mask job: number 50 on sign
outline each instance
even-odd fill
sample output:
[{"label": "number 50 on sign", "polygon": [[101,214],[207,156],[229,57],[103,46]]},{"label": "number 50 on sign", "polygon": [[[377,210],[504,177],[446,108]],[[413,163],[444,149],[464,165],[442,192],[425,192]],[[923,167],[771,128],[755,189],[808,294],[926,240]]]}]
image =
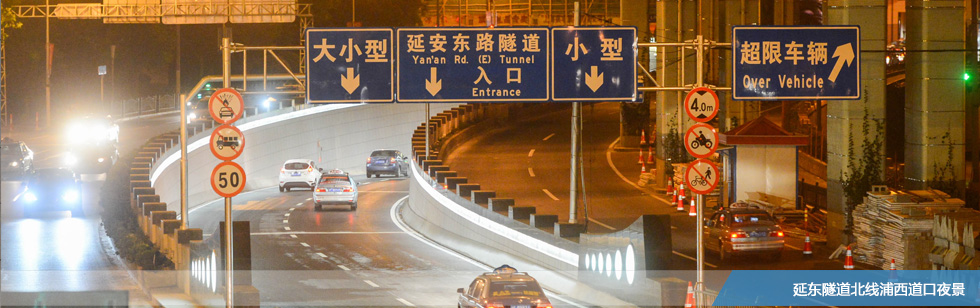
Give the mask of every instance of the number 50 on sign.
[{"label": "number 50 on sign", "polygon": [[234,197],[244,189],[246,181],[245,173],[242,167],[236,163],[228,161],[229,162],[223,162],[217,165],[212,172],[211,177],[211,185],[214,191],[220,196],[228,198]]}]

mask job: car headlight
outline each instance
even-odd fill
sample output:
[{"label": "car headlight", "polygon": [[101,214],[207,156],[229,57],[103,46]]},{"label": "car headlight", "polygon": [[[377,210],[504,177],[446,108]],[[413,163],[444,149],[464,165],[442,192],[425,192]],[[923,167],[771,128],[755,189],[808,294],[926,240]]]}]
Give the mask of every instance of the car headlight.
[{"label": "car headlight", "polygon": [[15,161],[14,161],[9,164],[11,167],[15,167],[19,166],[19,163]]},{"label": "car headlight", "polygon": [[76,164],[78,160],[76,156],[75,158],[75,155],[69,152],[70,153],[66,153],[65,158],[65,164],[69,166],[72,166]]},{"label": "car headlight", "polygon": [[37,196],[32,192],[29,191],[25,193],[23,197],[23,200],[29,203],[33,203],[33,202],[37,201]]},{"label": "car headlight", "polygon": [[78,191],[73,189],[69,190],[63,194],[62,199],[67,202],[71,202],[72,203],[77,201],[79,197]]},{"label": "car headlight", "polygon": [[98,157],[98,162],[101,163],[105,161],[106,160],[102,157],[100,157],[99,159]]}]

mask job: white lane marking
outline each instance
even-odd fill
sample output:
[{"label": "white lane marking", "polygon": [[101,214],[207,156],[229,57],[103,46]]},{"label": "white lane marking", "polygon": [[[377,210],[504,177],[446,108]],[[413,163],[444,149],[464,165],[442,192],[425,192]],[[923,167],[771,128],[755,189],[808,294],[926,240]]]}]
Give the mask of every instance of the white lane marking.
[{"label": "white lane marking", "polygon": [[[607,147],[606,154],[607,163],[616,174],[625,182],[629,184],[639,190],[643,191],[639,186],[632,182],[621,173],[615,166],[612,161],[611,154],[612,150],[615,145],[621,138],[617,138]],[[648,194],[648,195],[669,205],[672,203],[661,197],[656,195]]]},{"label": "white lane marking", "polygon": [[559,198],[558,198],[554,195],[547,189],[542,189],[542,191],[546,194],[552,199],[555,201],[559,201]]},{"label": "white lane marking", "polygon": [[288,219],[286,219],[281,222],[284,224],[288,224]]},{"label": "white lane marking", "polygon": [[354,231],[346,231],[324,232],[297,231],[295,232],[255,232],[250,235],[257,236],[265,236],[288,235],[341,235],[364,234],[402,234],[406,232],[392,231],[364,232]]},{"label": "white lane marking", "polygon": [[535,150],[536,149],[531,149],[528,154],[529,159],[530,158],[533,157]]},{"label": "white lane marking", "polygon": [[359,191],[359,193],[409,193],[409,191],[391,191],[373,190],[365,190],[363,191]]},{"label": "white lane marking", "polygon": [[325,254],[321,253],[316,253],[316,255],[322,258],[326,259],[328,257]]},{"label": "white lane marking", "polygon": [[290,234],[290,237],[294,239],[298,238],[298,236],[294,234]]},{"label": "white lane marking", "polygon": [[310,201],[313,199],[311,198],[307,198],[306,201]]},{"label": "white lane marking", "polygon": [[291,213],[285,213],[284,216],[286,217],[290,217]]},{"label": "white lane marking", "polygon": [[530,177],[535,177],[535,174],[532,168],[529,167],[528,170],[528,174],[529,172]]},{"label": "white lane marking", "polygon": [[380,286],[373,282],[369,280],[363,280],[365,283],[375,288],[379,288]]},{"label": "white lane marking", "polygon": [[616,229],[595,219],[591,218],[588,218],[588,220],[597,224],[610,230],[611,230],[615,231]]},{"label": "white lane marking", "polygon": [[[219,198],[202,204],[198,206],[188,209],[188,215],[198,210],[211,205],[218,204],[223,204],[224,198]],[[274,186],[255,190],[242,193],[237,196],[237,198],[243,197],[243,196],[276,188],[278,186]],[[180,219],[179,214],[177,219]],[[178,154],[174,156],[179,156]]]},{"label": "white lane marking", "polygon": [[283,230],[290,231],[291,231],[291,228],[287,226],[283,228],[285,229]]},{"label": "white lane marking", "polygon": [[803,249],[793,245],[788,244],[784,244],[785,246],[796,250],[800,250],[802,251]]},{"label": "white lane marking", "polygon": [[554,136],[555,136],[555,133],[553,133],[549,135],[542,139],[543,141],[547,141],[548,140]]},{"label": "white lane marking", "polygon": [[289,211],[291,212],[295,210],[295,208],[290,208]]},{"label": "white lane marking", "polygon": [[296,206],[303,206],[303,205],[302,201],[301,203],[297,203]]},{"label": "white lane marking", "polygon": [[678,228],[677,227],[672,225],[671,228],[672,229],[677,230]]},{"label": "white lane marking", "polygon": [[300,244],[305,247],[310,247],[310,245],[304,242],[301,242]]},{"label": "white lane marking", "polygon": [[350,269],[343,265],[336,265],[340,268],[345,271],[350,271]]},{"label": "white lane marking", "polygon": [[415,305],[410,302],[407,301],[407,300],[400,298],[396,298],[396,300],[407,306],[411,307],[415,307]]},{"label": "white lane marking", "polygon": [[[672,251],[673,254],[677,255],[690,260],[697,262],[697,259],[693,257],[680,253],[676,251]],[[706,262],[704,264],[714,268],[717,268],[717,266],[713,264]]]},{"label": "white lane marking", "polygon": [[[394,203],[390,210],[390,216],[394,224],[403,231],[421,242],[471,264],[484,271],[489,271],[493,269],[493,267],[481,263],[471,258],[464,256],[457,252],[449,249],[433,241],[418,234],[405,225],[399,218],[398,220],[397,210],[409,196],[405,196]],[[575,303],[556,294],[552,294],[550,297],[570,304],[578,308],[586,308],[586,307]],[[344,266],[337,265],[342,268]]]}]

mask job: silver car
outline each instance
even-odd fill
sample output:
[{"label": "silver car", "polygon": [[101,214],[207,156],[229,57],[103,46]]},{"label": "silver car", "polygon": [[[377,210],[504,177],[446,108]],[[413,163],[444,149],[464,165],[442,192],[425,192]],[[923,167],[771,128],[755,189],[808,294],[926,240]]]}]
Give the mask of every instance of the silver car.
[{"label": "silver car", "polygon": [[704,245],[705,249],[717,252],[722,260],[729,259],[736,254],[767,254],[774,261],[779,259],[784,248],[784,232],[769,213],[755,206],[737,203],[729,207],[716,212],[705,222],[704,237]]},{"label": "silver car", "polygon": [[535,279],[524,272],[518,272],[512,267],[504,265],[491,272],[480,275],[466,288],[457,288],[458,298],[458,307],[465,308],[498,308],[509,307],[514,308],[518,307],[525,308],[551,308],[552,305]]},{"label": "silver car", "polygon": [[323,205],[332,204],[339,204],[348,205],[351,211],[357,210],[358,200],[358,192],[356,182],[347,173],[332,171],[322,175],[319,179],[314,189],[313,197],[316,212],[322,210]]}]

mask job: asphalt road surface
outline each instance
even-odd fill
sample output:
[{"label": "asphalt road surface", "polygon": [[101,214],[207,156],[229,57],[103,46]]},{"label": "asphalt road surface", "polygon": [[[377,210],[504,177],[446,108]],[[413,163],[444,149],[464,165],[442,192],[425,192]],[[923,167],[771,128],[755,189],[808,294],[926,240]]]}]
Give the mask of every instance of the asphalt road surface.
[{"label": "asphalt road surface", "polygon": [[[537,208],[537,213],[558,215],[560,221],[567,221],[569,216],[570,140],[570,107],[506,125],[464,143],[449,156],[448,162],[452,169],[473,183],[480,183],[482,189],[495,190],[498,197],[515,199],[517,204],[534,204]],[[673,252],[672,270],[690,270],[696,268],[696,220],[685,212],[679,212],[662,196],[656,197],[638,189],[627,182],[636,183],[640,174],[636,150],[616,153],[612,146],[619,134],[619,103],[614,103],[587,104],[582,110],[582,136],[584,179],[584,196],[589,233],[604,233],[622,230],[644,214],[667,214],[671,215]],[[765,258],[741,257],[732,262],[720,262],[716,253],[706,252],[706,270],[750,269],[842,269],[842,263],[826,259],[832,250],[816,244],[813,259],[805,259],[802,254],[803,240],[796,238],[787,238],[787,245],[778,262],[769,261]],[[580,205],[579,220],[585,215]],[[644,157],[649,153],[644,147]]]},{"label": "asphalt road surface", "polygon": [[[138,288],[121,262],[114,254],[110,243],[101,226],[99,195],[105,175],[83,175],[81,196],[85,217],[73,217],[67,212],[49,212],[35,218],[24,218],[21,210],[12,200],[25,189],[21,179],[5,175],[0,190],[0,270],[2,274],[1,290],[7,292],[129,290],[132,304],[145,303],[146,298]],[[34,152],[34,168],[47,168],[62,167],[66,148],[63,129],[57,128],[39,131],[18,127],[13,132],[5,131],[3,135],[24,141]],[[140,146],[148,139],[162,132],[178,128],[178,117],[174,115],[164,115],[119,123],[120,129],[119,153],[124,153]]]}]

